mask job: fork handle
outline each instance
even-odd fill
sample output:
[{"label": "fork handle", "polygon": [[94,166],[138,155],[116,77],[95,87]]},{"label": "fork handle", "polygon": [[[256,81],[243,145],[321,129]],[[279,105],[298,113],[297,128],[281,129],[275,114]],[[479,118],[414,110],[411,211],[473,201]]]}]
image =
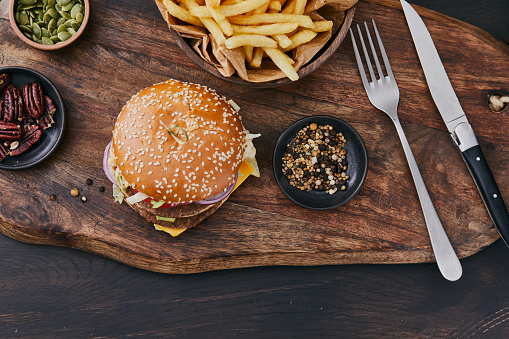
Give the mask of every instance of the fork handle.
[{"label": "fork handle", "polygon": [[415,185],[421,205],[427,227],[435,257],[437,263],[440,271],[445,278],[451,281],[456,281],[462,276],[462,268],[459,260],[451,244],[435,209],[424,182],[403,129],[397,116],[392,119],[399,135]]}]

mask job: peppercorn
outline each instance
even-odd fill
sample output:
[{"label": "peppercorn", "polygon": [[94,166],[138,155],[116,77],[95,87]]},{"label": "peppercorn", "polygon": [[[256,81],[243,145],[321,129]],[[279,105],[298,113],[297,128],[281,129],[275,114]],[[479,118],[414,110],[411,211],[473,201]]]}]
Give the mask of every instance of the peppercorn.
[{"label": "peppercorn", "polygon": [[104,192],[105,191],[105,187],[103,186],[101,186],[97,189],[101,192]]},{"label": "peppercorn", "polygon": [[51,201],[55,201],[56,199],[56,195],[50,195],[49,198]]},{"label": "peppercorn", "polygon": [[79,195],[79,190],[75,188],[73,188],[70,192],[72,196],[76,197],[77,196]]},{"label": "peppercorn", "polygon": [[87,179],[86,180],[86,184],[88,185],[92,185],[93,184],[93,180],[89,178]]}]

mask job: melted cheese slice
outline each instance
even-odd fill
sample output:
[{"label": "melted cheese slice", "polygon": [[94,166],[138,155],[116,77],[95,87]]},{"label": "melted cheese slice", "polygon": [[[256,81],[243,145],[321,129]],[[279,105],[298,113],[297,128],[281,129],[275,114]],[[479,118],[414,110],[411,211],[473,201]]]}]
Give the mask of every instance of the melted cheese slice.
[{"label": "melted cheese slice", "polygon": [[[238,172],[238,176],[237,181],[232,192],[244,182],[247,178],[247,177],[253,173],[254,169],[249,163],[246,159],[241,162]],[[174,237],[178,236],[187,229],[179,229],[171,228],[163,226],[156,224],[154,224],[155,229],[161,231],[168,233]]]}]

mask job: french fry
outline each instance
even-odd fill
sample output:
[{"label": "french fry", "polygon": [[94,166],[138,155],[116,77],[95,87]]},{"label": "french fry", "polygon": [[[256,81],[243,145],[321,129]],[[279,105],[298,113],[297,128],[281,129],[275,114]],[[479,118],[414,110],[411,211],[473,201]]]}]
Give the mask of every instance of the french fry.
[{"label": "french fry", "polygon": [[253,54],[254,48],[253,46],[243,46],[244,53],[245,55],[245,59],[247,63],[249,63],[251,62],[253,58]]},{"label": "french fry", "polygon": [[292,44],[288,47],[284,48],[283,51],[286,52],[312,40],[317,34],[317,33],[310,30],[303,30],[291,36],[290,39],[292,40]]},{"label": "french fry", "polygon": [[280,3],[279,8],[280,9],[274,9],[268,8],[270,9],[266,12],[268,13],[276,13],[280,12],[286,2],[286,0],[276,0]]},{"label": "french fry", "polygon": [[[226,36],[230,36],[233,34],[233,30],[230,23],[229,22],[225,17],[223,14],[222,15],[218,9],[219,8],[214,8],[207,5],[206,8],[214,20],[218,25]],[[202,8],[200,7],[194,7],[190,9],[190,11],[197,8]]]},{"label": "french fry", "polygon": [[219,0],[205,0],[205,3],[207,7],[216,8],[218,8],[220,6],[220,2],[222,1]]},{"label": "french fry", "polygon": [[[234,16],[246,13],[256,9],[257,8],[262,6],[271,0],[246,0],[237,4],[229,5],[219,6],[218,10],[220,14],[226,17]],[[200,17],[210,17],[211,13],[207,9],[207,7],[201,6],[190,9],[190,13],[195,16]]]},{"label": "french fry", "polygon": [[280,35],[271,35],[272,38],[277,41],[279,46],[283,48],[289,47],[292,43],[292,41],[287,35],[283,34],[278,34]]},{"label": "french fry", "polygon": [[[200,20],[211,34],[216,42],[220,45],[224,45],[224,43],[226,39],[222,31],[218,25],[213,19],[209,18],[199,18]],[[181,4],[188,9],[199,6],[198,2],[195,0],[181,0]]]},{"label": "french fry", "polygon": [[294,14],[304,14],[304,12],[307,2],[307,0],[296,0],[295,3]]},{"label": "french fry", "polygon": [[253,68],[260,68],[264,54],[264,50],[262,48],[258,47],[254,48],[252,61],[248,64]]},{"label": "french fry", "polygon": [[222,31],[220,27],[213,19],[209,18],[201,18],[201,20],[204,25],[214,38],[216,42],[220,45],[224,45],[226,38]]},{"label": "french fry", "polygon": [[221,5],[231,5],[236,4],[242,1],[243,0],[226,0],[224,1],[223,1]]},{"label": "french fry", "polygon": [[333,22],[332,21],[328,21],[322,20],[324,21],[314,21],[314,25],[316,25],[312,28],[310,28],[311,31],[316,32],[322,32],[329,31],[331,30],[333,26]]},{"label": "french fry", "polygon": [[[249,16],[245,15],[236,16],[228,18],[231,24],[242,25],[255,25],[273,23],[287,23],[291,22],[296,23],[300,26],[306,28],[313,28],[314,24],[310,17],[306,15],[285,14],[281,13],[264,13],[262,14],[254,14]],[[192,10],[196,8],[192,8],[190,12],[192,15]]]},{"label": "french fry", "polygon": [[270,2],[268,8],[272,10],[274,10],[278,12],[281,11],[281,3],[277,0],[273,0],[271,1]]},{"label": "french fry", "polygon": [[163,0],[163,3],[170,14],[175,17],[183,21],[199,27],[204,27],[203,23],[197,18],[191,15],[189,11],[179,6],[173,2],[169,0]]},{"label": "french fry", "polygon": [[296,0],[290,0],[286,2],[285,5],[281,11],[281,13],[286,14],[294,14],[296,5]]},{"label": "french fry", "polygon": [[300,79],[297,73],[288,59],[288,56],[280,50],[275,48],[270,48],[264,47],[263,49],[264,51],[284,74],[293,81]]},{"label": "french fry", "polygon": [[277,48],[277,42],[269,37],[263,35],[251,34],[242,34],[240,35],[235,35],[231,37],[226,40],[225,45],[228,49],[233,49],[237,47],[242,46],[248,45],[256,47],[266,47]]},{"label": "french fry", "polygon": [[288,54],[283,53],[283,54],[287,59],[290,64],[293,65],[295,64],[295,62],[292,58],[287,55]]},{"label": "french fry", "polygon": [[248,34],[271,35],[283,35],[291,32],[298,28],[298,23],[274,23],[276,24],[271,24],[255,26],[248,26],[232,25],[234,35],[235,34]]},{"label": "french fry", "polygon": [[270,1],[263,4],[263,5],[248,13],[251,14],[259,14],[264,13],[268,10],[270,2]]}]

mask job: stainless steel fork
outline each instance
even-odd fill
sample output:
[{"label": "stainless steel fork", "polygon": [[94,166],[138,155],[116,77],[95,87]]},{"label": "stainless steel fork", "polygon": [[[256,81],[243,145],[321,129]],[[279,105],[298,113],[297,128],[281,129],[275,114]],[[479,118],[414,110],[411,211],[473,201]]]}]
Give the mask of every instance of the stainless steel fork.
[{"label": "stainless steel fork", "polygon": [[366,47],[361,29],[357,24],[359,38],[371,80],[368,81],[362,59],[359,53],[353,32],[350,27],[350,33],[359,70],[364,87],[370,101],[375,107],[384,112],[392,119],[401,141],[413,178],[421,205],[437,264],[443,276],[447,279],[453,281],[458,280],[462,274],[462,267],[447,236],[431,200],[400,122],[397,113],[397,109],[399,101],[399,91],[388,59],[374,20],[371,20],[387,75],[384,74],[380,63],[366,22],[364,22],[365,29],[371,52],[378,74],[377,78],[373,69],[368,51]]}]

